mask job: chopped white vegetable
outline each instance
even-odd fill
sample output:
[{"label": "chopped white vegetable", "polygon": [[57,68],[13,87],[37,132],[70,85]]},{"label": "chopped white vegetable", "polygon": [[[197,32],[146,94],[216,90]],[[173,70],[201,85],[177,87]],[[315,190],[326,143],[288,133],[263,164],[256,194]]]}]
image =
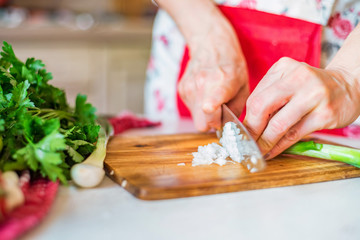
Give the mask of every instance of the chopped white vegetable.
[{"label": "chopped white vegetable", "polygon": [[[250,141],[244,138],[236,124],[232,122],[227,122],[223,128],[222,136],[220,140],[221,146],[215,143],[208,144],[208,145],[198,147],[198,152],[192,153],[194,157],[192,162],[192,166],[207,165],[215,163],[221,166],[224,165],[232,160],[239,163],[245,160],[246,156],[252,156],[251,160],[252,164],[256,164],[257,159],[251,155],[253,155],[256,151],[252,146]],[[249,163],[246,166],[249,170],[253,168]],[[229,156],[232,159],[228,159]]]},{"label": "chopped white vegetable", "polygon": [[207,145],[198,147],[198,152],[196,152],[192,153],[194,157],[193,161],[192,162],[192,166],[203,165],[209,165],[213,163],[215,163],[221,166],[227,163],[226,159],[229,155],[226,150],[226,149],[219,145],[215,143],[212,143]]},{"label": "chopped white vegetable", "polygon": [[229,122],[227,123],[226,123],[223,129],[222,138],[221,136],[220,142],[225,149],[226,149],[229,154],[231,159],[236,162],[241,162],[244,158],[242,154],[240,153],[239,149],[241,149],[241,145],[243,138],[242,134],[241,136],[240,134],[240,130],[237,128],[235,123]]}]

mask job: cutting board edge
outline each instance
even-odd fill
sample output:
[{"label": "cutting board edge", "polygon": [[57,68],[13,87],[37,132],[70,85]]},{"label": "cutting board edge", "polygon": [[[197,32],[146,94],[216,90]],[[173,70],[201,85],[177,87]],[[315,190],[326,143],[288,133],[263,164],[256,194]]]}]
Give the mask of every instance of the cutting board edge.
[{"label": "cutting board edge", "polygon": [[[328,171],[327,174],[313,176],[304,181],[303,176],[299,175],[294,178],[292,178],[285,182],[281,178],[268,181],[265,178],[259,185],[259,182],[254,182],[246,185],[242,184],[238,184],[220,185],[216,186],[212,185],[208,186],[202,186],[194,188],[190,188],[187,186],[184,188],[156,188],[138,187],[126,179],[125,178],[110,174],[111,168],[109,166],[105,167],[107,176],[137,198],[142,200],[149,201],[194,197],[199,196],[246,191],[255,190],[268,189],[280,187],[285,187],[297,185],[301,185],[348,179],[360,177],[360,169],[350,166],[341,172],[335,170],[333,171]],[[179,192],[181,192],[183,196],[179,197]],[[331,180],[326,176],[331,175]],[[346,175],[343,175],[345,171]]]},{"label": "cutting board edge", "polygon": [[[331,179],[323,179],[318,181],[314,181],[304,182],[302,178],[300,183],[293,183],[296,181],[292,181],[288,183],[275,185],[264,185],[260,186],[255,184],[254,183],[255,187],[250,187],[251,185],[245,188],[240,188],[242,189],[236,188],[240,185],[234,185],[234,190],[230,187],[225,190],[222,187],[224,186],[212,187],[207,187],[203,188],[182,190],[182,197],[179,197],[177,190],[172,193],[164,196],[163,192],[159,191],[159,193],[152,191],[148,191],[145,189],[133,189],[133,186],[129,185],[129,188],[124,188],[128,191],[134,196],[142,200],[151,201],[171,199],[193,197],[210,195],[219,194],[232,193],[246,191],[258,190],[275,188],[282,187],[298,186],[307,184],[311,184],[331,181],[335,181],[349,179],[353,178],[360,177],[360,172],[356,175],[345,178],[341,176]],[[200,193],[192,193],[198,191],[201,190]],[[206,188],[208,188],[209,192],[205,191]],[[168,190],[167,193],[170,191],[172,190]]]}]

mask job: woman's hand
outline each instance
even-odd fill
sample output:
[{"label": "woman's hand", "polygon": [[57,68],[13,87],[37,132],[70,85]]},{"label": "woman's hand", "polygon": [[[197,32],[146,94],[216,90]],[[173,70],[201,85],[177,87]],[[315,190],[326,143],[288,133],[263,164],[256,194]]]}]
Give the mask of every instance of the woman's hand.
[{"label": "woman's hand", "polygon": [[343,68],[335,67],[329,67],[325,70],[312,67],[304,63],[298,62],[289,58],[283,58],[276,62],[264,77],[249,98],[247,102],[247,113],[245,119],[245,123],[253,136],[257,140],[259,147],[267,159],[274,157],[306,135],[314,131],[322,129],[332,129],[346,126],[355,120],[358,116],[360,112],[360,88],[358,79]]},{"label": "woman's hand", "polygon": [[240,115],[249,94],[247,66],[235,33],[230,24],[221,19],[217,22],[214,18],[213,30],[204,36],[189,44],[191,57],[186,70],[179,84],[179,92],[181,97],[191,112],[194,122],[196,128],[201,131],[205,131],[211,128],[219,128],[221,117],[221,104],[227,103],[237,116]]},{"label": "woman's hand", "polygon": [[226,102],[236,115],[240,115],[249,94],[247,65],[235,32],[231,25],[211,0],[184,0],[180,1],[176,0],[157,0],[160,6],[166,10],[172,17],[175,21],[183,34],[190,50],[190,60],[186,70],[179,84],[179,92],[181,97],[191,112],[195,126],[198,130],[203,131],[220,127],[221,115],[221,104]]},{"label": "woman's hand", "polygon": [[343,127],[353,122],[360,115],[360,25],[358,25],[345,41],[342,47],[326,69],[315,68],[288,58],[283,58],[273,65],[256,88],[247,101],[247,113],[244,121],[267,159],[274,157],[309,133],[317,130]]}]

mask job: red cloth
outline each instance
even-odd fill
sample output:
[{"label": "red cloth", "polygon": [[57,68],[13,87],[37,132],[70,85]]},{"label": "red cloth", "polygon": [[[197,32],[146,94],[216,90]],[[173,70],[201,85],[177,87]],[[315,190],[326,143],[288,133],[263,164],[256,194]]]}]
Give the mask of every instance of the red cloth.
[{"label": "red cloth", "polygon": [[[48,180],[43,178],[30,181],[30,174],[26,172],[20,177],[21,188],[25,196],[25,204],[17,208],[6,216],[6,219],[0,223],[0,240],[9,240],[17,238],[27,231],[41,222],[41,221],[46,215],[53,203],[55,198],[59,183]],[[152,122],[145,118],[141,118],[131,113],[127,112],[119,116],[110,119],[110,121],[113,126],[115,134],[119,134],[128,129],[135,128],[151,127],[160,125],[160,122]]]},{"label": "red cloth", "polygon": [[22,206],[17,208],[9,214],[6,218],[0,225],[0,239],[5,240],[15,239],[25,232],[33,227],[39,223],[45,216],[51,207],[55,197],[58,187],[58,182],[53,182],[46,179],[38,179],[31,182],[29,173],[25,172],[20,178],[21,188],[24,193],[25,197],[25,204]]},{"label": "red cloth", "polygon": [[153,127],[161,125],[161,122],[155,122],[151,121],[146,118],[139,117],[129,112],[125,112],[120,115],[116,117],[110,118],[109,120],[112,125],[114,129],[114,135],[119,134],[126,130],[134,128],[136,128]]},{"label": "red cloth", "polygon": [[321,133],[335,135],[341,136],[353,139],[360,139],[360,126],[356,125],[350,125],[348,126],[343,128],[337,129],[326,129],[319,131],[316,132]]}]

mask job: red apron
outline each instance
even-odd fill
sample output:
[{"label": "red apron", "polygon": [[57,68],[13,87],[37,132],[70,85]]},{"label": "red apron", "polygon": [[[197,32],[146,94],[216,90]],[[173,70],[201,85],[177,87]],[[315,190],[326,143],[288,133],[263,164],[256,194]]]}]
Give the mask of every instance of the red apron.
[{"label": "red apron", "polygon": [[[237,35],[248,66],[250,91],[253,90],[272,65],[282,57],[289,57],[301,62],[305,62],[314,67],[319,67],[320,63],[321,49],[321,25],[305,21],[284,16],[267,13],[254,10],[231,7],[219,6],[219,8],[226,18],[232,23]],[[342,129],[322,130],[322,132],[352,137],[360,137],[360,128],[356,126],[352,126]],[[190,112],[177,93],[177,104],[180,117],[191,117]],[[178,83],[183,75],[190,57],[187,47],[184,52],[178,79]],[[244,110],[240,119],[244,119],[245,114]]]}]

